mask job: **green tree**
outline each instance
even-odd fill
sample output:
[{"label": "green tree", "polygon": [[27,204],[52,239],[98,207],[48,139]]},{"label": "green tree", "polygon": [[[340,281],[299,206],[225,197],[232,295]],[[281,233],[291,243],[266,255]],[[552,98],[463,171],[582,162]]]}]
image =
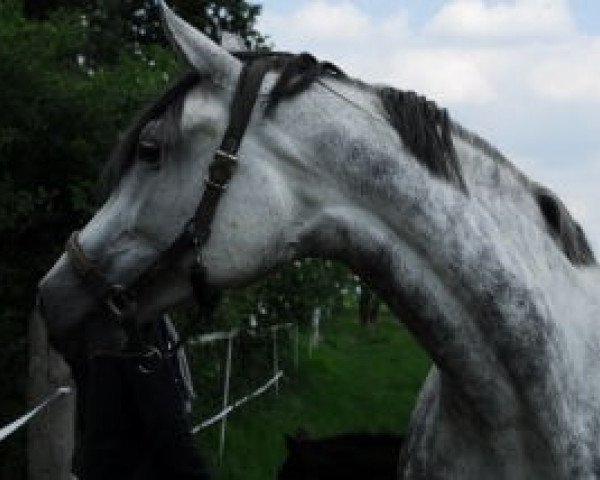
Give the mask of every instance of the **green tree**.
[{"label": "green tree", "polygon": [[260,325],[290,322],[296,322],[304,326],[309,325],[314,310],[319,307],[324,320],[340,309],[345,308],[345,300],[351,299],[356,293],[357,279],[342,264],[314,259],[306,259],[284,266],[263,280],[242,290],[230,293],[226,296],[219,312],[222,322],[229,323],[244,324],[254,317]]}]

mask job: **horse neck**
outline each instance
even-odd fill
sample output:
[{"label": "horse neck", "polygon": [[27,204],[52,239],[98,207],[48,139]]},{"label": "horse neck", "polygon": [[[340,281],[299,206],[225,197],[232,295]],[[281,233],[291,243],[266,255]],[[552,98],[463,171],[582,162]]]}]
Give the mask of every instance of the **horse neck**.
[{"label": "horse neck", "polygon": [[[566,386],[555,382],[570,365],[564,362],[562,348],[574,348],[581,343],[581,336],[573,333],[566,314],[582,329],[586,329],[593,303],[600,298],[584,277],[570,264],[545,232],[536,202],[532,196],[526,179],[511,165],[493,158],[480,148],[458,138],[456,146],[469,194],[431,176],[425,169],[405,169],[406,154],[393,132],[367,130],[379,138],[357,140],[344,149],[344,155],[336,157],[328,148],[341,142],[322,141],[318,149],[328,163],[323,178],[336,178],[338,196],[326,200],[308,244],[312,254],[343,259],[376,290],[411,331],[441,370],[443,378],[487,418],[502,422],[502,412],[510,416],[529,393],[533,404],[536,388],[557,392]],[[588,268],[586,275],[598,277],[598,270]]]}]

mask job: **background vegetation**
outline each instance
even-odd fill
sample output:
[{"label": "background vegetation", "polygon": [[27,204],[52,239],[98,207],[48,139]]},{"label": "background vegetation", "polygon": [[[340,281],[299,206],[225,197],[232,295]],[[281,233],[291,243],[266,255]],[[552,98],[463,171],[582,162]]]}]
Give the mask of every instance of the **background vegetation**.
[{"label": "background vegetation", "polygon": [[[285,335],[281,334],[282,367],[285,373],[278,398],[272,390],[233,413],[228,419],[225,454],[219,467],[218,449],[220,428],[218,423],[198,434],[198,444],[213,465],[217,480],[264,480],[276,478],[276,472],[286,457],[285,434],[295,434],[300,428],[307,430],[315,438],[347,432],[403,432],[424,377],[430,365],[430,361],[409,335],[389,313],[384,313],[376,326],[367,328],[359,323],[356,308],[352,307],[343,310],[323,325],[321,345],[308,357],[309,334],[301,335],[299,371],[294,370],[291,345],[285,343]],[[263,361],[261,369],[247,370],[243,355],[233,363],[233,399],[240,398],[267,380],[270,370],[270,344],[268,339],[257,340],[253,350],[254,366]],[[200,396],[194,404],[196,408],[194,414],[197,422],[211,416],[221,408],[214,401],[220,399],[222,371],[212,378],[196,379]],[[207,355],[216,346],[187,349],[192,357],[217,367],[223,356],[222,352],[213,351],[218,357],[207,361]]]},{"label": "background vegetation", "polygon": [[[139,108],[154,97],[185,68],[165,44],[151,0],[0,0],[0,342],[0,368],[4,375],[0,387],[0,426],[12,420],[26,409],[27,335],[28,316],[34,301],[37,282],[58,256],[70,231],[84,224],[98,205],[97,179],[102,166],[119,135]],[[281,318],[307,322],[316,306],[320,306],[326,316],[342,303],[344,296],[355,291],[357,282],[345,269],[329,262],[306,261],[290,265],[262,283],[227,296],[220,310],[220,321],[230,324],[245,323],[252,314],[260,322],[269,323]],[[268,48],[268,41],[253,27],[261,7],[242,0],[171,0],[170,4],[217,41],[223,29],[238,33],[250,48]],[[0,445],[0,478],[25,478],[24,432]]]}]

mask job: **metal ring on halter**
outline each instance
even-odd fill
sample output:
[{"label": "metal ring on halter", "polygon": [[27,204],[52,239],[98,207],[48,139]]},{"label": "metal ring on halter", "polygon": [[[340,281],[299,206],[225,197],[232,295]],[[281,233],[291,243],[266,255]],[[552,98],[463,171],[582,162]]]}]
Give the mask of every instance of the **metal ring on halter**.
[{"label": "metal ring on halter", "polygon": [[105,301],[105,303],[111,313],[117,318],[123,318],[129,313],[131,313],[131,308],[134,303],[132,299],[128,297],[126,288],[122,285],[116,284],[112,286],[108,296]]},{"label": "metal ring on halter", "polygon": [[[164,357],[162,353],[157,347],[149,346],[148,350],[142,354],[141,361],[138,366],[139,371],[144,374],[149,374],[154,372]],[[148,360],[149,365],[144,364]]]}]

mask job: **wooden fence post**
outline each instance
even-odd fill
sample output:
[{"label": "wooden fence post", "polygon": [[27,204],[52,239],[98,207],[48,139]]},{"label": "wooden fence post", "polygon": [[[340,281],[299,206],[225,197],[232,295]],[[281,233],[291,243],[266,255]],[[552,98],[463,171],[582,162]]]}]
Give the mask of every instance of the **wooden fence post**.
[{"label": "wooden fence post", "polygon": [[[74,421],[75,395],[71,394],[63,396],[52,403],[32,420],[28,427],[28,480],[71,480],[71,465],[74,442]],[[61,386],[73,386],[69,368],[58,354],[48,345],[45,322],[35,310],[30,317],[29,332],[29,380],[28,395],[30,404],[34,405]]]},{"label": "wooden fence post", "polygon": [[[233,338],[236,333],[232,330],[228,337],[226,363],[223,396],[223,410],[227,409],[229,401],[229,395],[232,359],[232,348]],[[227,419],[227,415],[225,415],[222,420],[221,425],[219,452],[219,460],[222,462],[224,454],[226,430]]]},{"label": "wooden fence post", "polygon": [[312,334],[309,343],[309,358],[312,358],[313,351],[317,348],[320,342],[320,331],[321,311],[321,307],[316,307],[313,311],[312,319],[311,324],[312,322]]}]

